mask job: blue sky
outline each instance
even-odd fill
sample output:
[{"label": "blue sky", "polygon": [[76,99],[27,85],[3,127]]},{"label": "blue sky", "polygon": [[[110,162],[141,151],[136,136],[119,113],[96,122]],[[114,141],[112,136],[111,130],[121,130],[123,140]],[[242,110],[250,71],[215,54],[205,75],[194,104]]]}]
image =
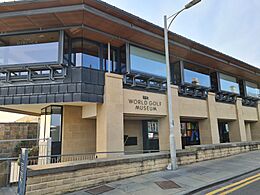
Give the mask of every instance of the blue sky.
[{"label": "blue sky", "polygon": [[[199,4],[184,12],[176,19],[171,28],[174,32],[198,42],[231,56],[255,66],[260,67],[260,0],[203,0]],[[183,7],[190,0],[104,0],[104,1],[142,18],[160,26],[163,26],[163,14],[171,15]]]}]

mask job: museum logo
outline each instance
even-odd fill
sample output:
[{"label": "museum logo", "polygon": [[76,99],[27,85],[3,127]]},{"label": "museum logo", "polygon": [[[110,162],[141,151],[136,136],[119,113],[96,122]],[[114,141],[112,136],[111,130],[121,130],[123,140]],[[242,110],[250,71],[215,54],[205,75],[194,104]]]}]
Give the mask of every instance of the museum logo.
[{"label": "museum logo", "polygon": [[158,111],[158,108],[162,106],[162,102],[160,101],[156,101],[150,100],[148,96],[143,96],[142,99],[128,99],[129,104],[133,105],[135,106],[135,110],[140,111],[150,111],[148,112],[154,111]]}]

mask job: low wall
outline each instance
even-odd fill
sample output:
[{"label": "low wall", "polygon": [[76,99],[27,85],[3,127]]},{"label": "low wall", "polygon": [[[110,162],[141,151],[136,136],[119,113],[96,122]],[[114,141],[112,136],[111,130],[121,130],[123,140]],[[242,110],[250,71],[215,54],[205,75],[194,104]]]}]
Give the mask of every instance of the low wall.
[{"label": "low wall", "polygon": [[220,158],[221,158],[238,154],[251,151],[260,150],[260,141],[256,142],[246,142],[228,143],[220,144],[208,145],[204,145],[192,146],[184,150],[179,151],[177,152],[178,162],[179,165],[185,165],[198,162]]},{"label": "low wall", "polygon": [[[124,156],[112,159],[98,159],[91,161],[70,162],[40,166],[38,165],[29,167],[27,185],[27,195],[36,194],[64,194],[62,193],[73,191],[91,187],[113,181],[139,175],[157,171],[165,170],[165,169],[169,162],[169,152],[161,153],[143,154]],[[236,143],[228,144],[210,145],[196,146],[183,150],[177,152],[178,164],[180,165],[184,165],[196,162],[229,156],[249,151],[260,150],[260,142],[249,142],[247,143]]]}]

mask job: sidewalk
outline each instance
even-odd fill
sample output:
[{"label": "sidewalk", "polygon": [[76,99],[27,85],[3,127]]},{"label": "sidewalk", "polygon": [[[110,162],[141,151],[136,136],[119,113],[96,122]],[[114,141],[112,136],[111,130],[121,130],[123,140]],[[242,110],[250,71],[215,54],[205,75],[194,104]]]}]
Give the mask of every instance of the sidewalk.
[{"label": "sidewalk", "polygon": [[[207,161],[202,162],[186,166],[179,167],[179,169],[175,171],[163,171],[144,175],[109,183],[96,189],[88,189],[68,194],[71,195],[78,195],[101,194],[102,191],[107,191],[102,194],[107,195],[147,195],[145,194],[153,195],[176,194],[178,195],[190,193],[201,188],[203,188],[219,182],[227,180],[247,173],[260,168],[260,151],[251,152],[229,157],[215,160]],[[154,182],[164,182],[159,184],[166,189],[163,189],[157,184]],[[172,188],[176,183],[180,188]]]}]

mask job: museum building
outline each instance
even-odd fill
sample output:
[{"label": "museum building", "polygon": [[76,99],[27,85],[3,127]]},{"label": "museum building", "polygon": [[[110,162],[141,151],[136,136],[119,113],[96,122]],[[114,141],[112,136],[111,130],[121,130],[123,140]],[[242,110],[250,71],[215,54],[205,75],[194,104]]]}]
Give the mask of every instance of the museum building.
[{"label": "museum building", "polygon": [[[162,28],[124,11],[101,1],[93,0],[25,0],[0,4],[0,104],[1,110],[27,114],[41,116],[40,129],[40,139],[51,138],[52,142],[51,155],[65,154],[98,153],[134,153],[169,150],[169,134],[166,83],[166,68],[164,52],[164,36]],[[193,145],[212,144],[260,140],[260,69],[169,31],[169,47],[170,51],[172,104],[176,146],[179,150]]]}]

